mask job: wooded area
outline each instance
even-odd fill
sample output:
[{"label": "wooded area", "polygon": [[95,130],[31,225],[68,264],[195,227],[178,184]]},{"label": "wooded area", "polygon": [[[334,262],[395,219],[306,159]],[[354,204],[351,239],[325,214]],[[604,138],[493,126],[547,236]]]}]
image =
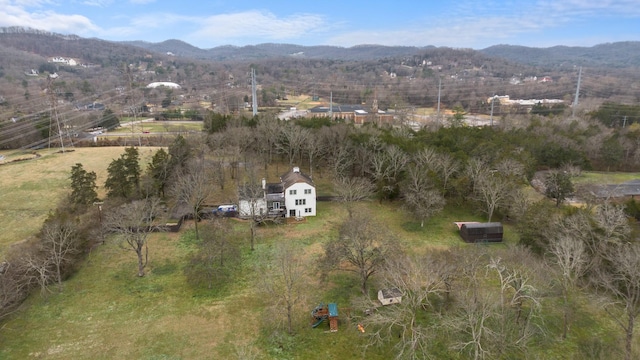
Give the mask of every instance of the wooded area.
[{"label": "wooded area", "polygon": [[[494,62],[467,50],[433,49],[395,69],[386,60],[352,63],[323,60],[268,60],[252,65],[263,77],[262,104],[276,104],[276,98],[292,90],[311,94],[332,92],[342,102],[373,102],[399,108],[434,105],[438,76],[420,65],[424,59],[447,64],[444,103],[460,110],[443,115],[442,121],[415,129],[402,123],[357,125],[328,118],[281,120],[268,110],[252,117],[233,112],[232,105],[247,93],[241,81],[249,65],[170,62],[151,74],[139,70],[144,60],[128,58],[114,47],[113,63],[131,59],[137,68],[113,66],[111,76],[98,81],[57,83],[75,94],[85,87],[87,99],[107,94],[128,79],[122,94],[108,97],[116,114],[140,103],[138,99],[200,97],[201,84],[217,84],[204,92],[225,111],[204,112],[203,131],[163,137],[147,165],[139,160],[144,147],[128,146],[106,166],[106,177],[99,178],[79,162],[69,169],[69,185],[60,204],[55,204],[39,233],[8,248],[0,265],[0,319],[10,325],[32,311],[45,311],[46,301],[62,301],[89,286],[78,284],[83,273],[94,272],[91,254],[108,258],[121,249],[131,253],[116,274],[105,277],[104,282],[121,281],[139,304],[111,322],[126,322],[144,313],[142,324],[162,316],[163,299],[155,297],[170,291],[154,282],[163,276],[171,277],[173,286],[185,291],[169,298],[183,312],[167,323],[206,313],[202,322],[223,332],[212,310],[224,302],[250,298],[252,319],[231,319],[232,324],[246,321],[247,334],[225,334],[226,338],[243,339],[238,348],[188,346],[181,355],[162,348],[152,356],[217,354],[221,357],[252,358],[372,358],[418,359],[431,357],[456,359],[567,358],[638,358],[637,318],[640,313],[640,244],[638,234],[639,204],[632,198],[599,197],[591,184],[578,184],[583,171],[637,171],[640,167],[640,130],[635,105],[622,104],[633,96],[618,82],[597,99],[588,96],[575,114],[496,111],[496,126],[468,126],[457,117],[488,106],[480,100],[502,83],[511,94],[565,96],[575,90],[572,79],[561,78],[552,85],[509,87],[494,77],[501,71],[511,74],[524,66]],[[280,175],[294,165],[318,182],[318,194],[335,199],[299,225],[264,225],[255,213],[247,219],[205,217],[204,206],[260,196],[259,179]],[[4,74],[1,79],[13,93],[3,95],[0,147],[27,146],[50,137],[51,122],[62,115],[86,125],[99,121],[100,115],[63,110],[36,112],[42,104],[26,97],[28,89],[49,92],[39,98],[49,105],[65,95],[52,96],[39,78],[16,84],[16,75]],[[505,223],[505,243],[489,245],[442,242],[455,220]],[[341,300],[339,333],[312,335],[308,312],[330,296]],[[156,80],[165,71],[186,81],[182,90],[142,90],[142,81]],[[177,212],[188,225],[173,239],[156,233]],[[396,289],[403,295],[400,303],[381,307],[375,295],[379,289]],[[381,71],[412,71],[402,80],[379,80]],[[154,262],[154,251],[172,244],[165,263]],[[25,352],[14,340],[3,355],[14,357]],[[90,346],[59,350],[89,356]],[[134,347],[156,349],[135,337]],[[335,351],[317,339],[342,344]],[[605,75],[600,74],[597,83],[606,87]],[[12,326],[2,327],[0,333],[6,337]],[[624,123],[610,120],[623,115]],[[451,219],[460,214],[470,219]]]}]

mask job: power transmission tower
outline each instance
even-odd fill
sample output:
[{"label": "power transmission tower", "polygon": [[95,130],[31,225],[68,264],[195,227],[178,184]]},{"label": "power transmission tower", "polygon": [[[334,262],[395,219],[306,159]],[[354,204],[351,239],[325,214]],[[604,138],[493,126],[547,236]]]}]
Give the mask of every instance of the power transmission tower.
[{"label": "power transmission tower", "polygon": [[256,83],[255,72],[255,68],[252,68],[251,71],[252,91],[252,113],[254,117],[257,115],[257,96]]},{"label": "power transmission tower", "polygon": [[575,112],[578,105],[579,95],[581,81],[581,77],[582,67],[579,68],[579,73],[576,91],[574,101],[572,108],[572,117],[575,117]]},{"label": "power transmission tower", "polygon": [[49,138],[49,148],[51,148],[51,142],[52,124],[53,120],[55,120],[57,128],[58,137],[60,142],[61,150],[64,154],[65,151],[64,146],[64,141],[62,135],[62,130],[60,125],[59,116],[57,109],[57,95],[54,89],[53,82],[53,78],[49,74],[47,85],[47,90],[50,97],[50,115]]}]

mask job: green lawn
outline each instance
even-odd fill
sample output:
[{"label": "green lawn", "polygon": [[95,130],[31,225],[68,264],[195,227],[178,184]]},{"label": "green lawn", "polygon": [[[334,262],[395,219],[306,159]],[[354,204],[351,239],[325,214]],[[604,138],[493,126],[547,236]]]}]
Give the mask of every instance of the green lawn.
[{"label": "green lawn", "polygon": [[[17,312],[6,319],[0,329],[0,359],[245,359],[252,353],[262,359],[393,359],[392,344],[362,353],[367,340],[346,315],[360,291],[353,274],[335,273],[322,280],[314,264],[322,252],[323,244],[337,235],[338,228],[347,214],[344,204],[333,202],[319,202],[317,216],[293,224],[258,228],[256,251],[249,251],[247,242],[243,247],[243,264],[229,285],[211,290],[194,288],[187,283],[184,273],[185,258],[192,249],[192,223],[187,222],[180,233],[153,234],[150,239],[148,274],[143,278],[136,278],[136,261],[134,253],[124,250],[112,239],[89,254],[77,273],[65,282],[61,293],[54,286],[48,294],[34,293]],[[577,299],[573,315],[574,325],[567,340],[559,341],[557,336],[561,322],[560,303],[556,293],[544,293],[542,302],[548,339],[533,345],[530,351],[531,358],[558,359],[606,358],[615,351],[621,332],[591,299],[583,297]],[[64,191],[64,183],[72,164],[86,161],[85,169],[98,172],[99,184],[103,182],[106,164],[121,153],[122,149],[89,148],[66,154],[43,154],[42,158],[0,167],[3,184],[22,196],[39,197],[51,192],[52,199],[38,199],[29,207],[44,213]],[[295,310],[295,336],[267,331],[283,320],[282,308],[269,308],[270,301],[257,291],[254,263],[271,245],[282,241],[298,243],[303,249],[308,283],[302,302]],[[477,246],[462,242],[453,221],[485,221],[484,217],[463,206],[449,204],[442,213],[426,222],[423,228],[396,203],[373,201],[359,204],[356,209],[366,208],[376,220],[385,224],[410,252],[422,252],[435,249]],[[338,333],[330,333],[324,324],[314,330],[309,326],[311,310],[321,302],[337,302],[341,314]],[[490,251],[517,243],[517,236],[510,224],[505,224],[505,244],[482,245]],[[249,230],[247,222],[233,220],[235,229],[246,239]],[[323,193],[330,194],[330,179],[317,176],[317,181]],[[19,198],[2,192],[3,199],[18,210]],[[462,358],[456,350],[440,349],[439,353],[453,359]],[[270,176],[285,172],[285,167],[270,167]],[[152,149],[141,148],[141,157],[146,159],[153,154]],[[18,219],[2,228],[20,227]],[[30,231],[36,231],[38,227],[34,221]],[[221,190],[216,196],[226,196]]]},{"label": "green lawn", "polygon": [[[6,159],[5,164],[0,166],[0,183],[3,187],[0,196],[0,254],[11,244],[25,239],[37,233],[49,212],[57,207],[59,201],[70,192],[70,182],[69,178],[72,165],[82,163],[85,170],[96,172],[99,196],[104,196],[103,185],[107,175],[106,168],[111,161],[119,157],[123,151],[123,147],[101,147],[99,148],[77,148],[61,154],[57,149],[46,149],[31,153],[13,152],[4,152]],[[139,150],[142,165],[144,169],[157,147],[144,147]],[[30,159],[25,161],[9,162],[16,159]]]},{"label": "green lawn", "polygon": [[576,184],[620,184],[628,181],[640,179],[640,173],[614,172],[586,172],[582,172],[581,176],[575,177],[571,180]]}]

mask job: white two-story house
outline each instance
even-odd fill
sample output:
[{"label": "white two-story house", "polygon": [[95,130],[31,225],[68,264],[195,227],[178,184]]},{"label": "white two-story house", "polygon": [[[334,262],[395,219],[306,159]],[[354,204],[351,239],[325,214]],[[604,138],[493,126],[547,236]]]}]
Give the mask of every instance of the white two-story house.
[{"label": "white two-story house", "polygon": [[291,171],[286,173],[281,176],[281,182],[283,187],[285,207],[286,210],[285,217],[299,217],[316,216],[316,190],[312,179],[300,171],[299,167],[294,167]]},{"label": "white two-story house", "polygon": [[262,181],[262,188],[263,194],[260,198],[240,195],[239,204],[239,216],[247,218],[254,216],[279,216],[301,218],[309,216],[316,216],[316,193],[315,186],[311,178],[301,172],[299,167],[293,167],[291,171],[281,175],[279,183],[267,183],[265,178]]}]

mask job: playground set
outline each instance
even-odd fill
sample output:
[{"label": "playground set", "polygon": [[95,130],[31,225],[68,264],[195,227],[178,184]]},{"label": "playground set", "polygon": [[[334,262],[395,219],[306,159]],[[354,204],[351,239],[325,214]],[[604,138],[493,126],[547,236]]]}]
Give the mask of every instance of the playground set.
[{"label": "playground set", "polygon": [[329,326],[331,332],[338,332],[338,308],[336,303],[330,303],[326,305],[322,303],[311,312],[312,319],[311,326],[315,328],[322,324],[325,320],[329,319]]}]

